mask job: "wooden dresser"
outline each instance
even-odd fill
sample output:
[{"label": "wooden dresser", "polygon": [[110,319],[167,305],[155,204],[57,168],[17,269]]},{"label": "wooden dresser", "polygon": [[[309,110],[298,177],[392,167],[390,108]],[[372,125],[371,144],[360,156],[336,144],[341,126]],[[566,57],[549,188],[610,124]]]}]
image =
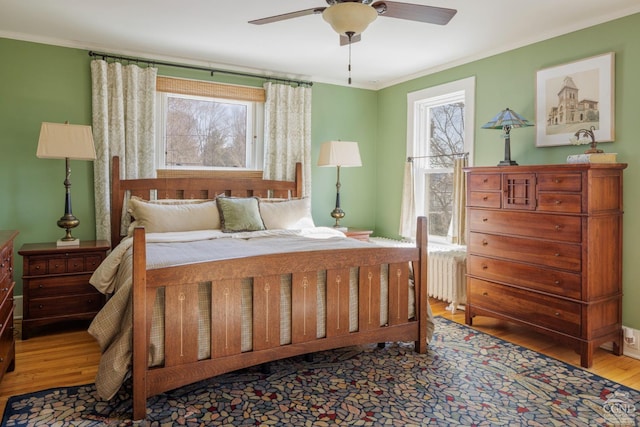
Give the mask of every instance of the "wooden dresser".
[{"label": "wooden dresser", "polygon": [[14,313],[14,288],[15,284],[13,276],[13,246],[14,240],[18,233],[17,231],[10,231],[0,230],[0,381],[7,371],[13,371],[15,367],[15,346],[14,325],[13,321]]},{"label": "wooden dresser", "polygon": [[81,241],[79,246],[56,247],[56,242],[24,244],[18,252],[23,258],[23,307],[22,340],[28,339],[35,328],[57,323],[73,321],[91,320],[104,304],[104,296],[95,289],[88,281],[94,271],[105,258],[110,247],[107,241]]},{"label": "wooden dresser", "polygon": [[504,319],[531,327],[573,347],[581,355],[581,365],[588,368],[592,365],[594,349],[606,342],[613,342],[613,353],[622,354],[621,298],[622,294],[622,173],[627,164],[569,164],[560,165],[486,167],[466,168],[468,237],[466,323],[471,325],[474,316],[483,315]]}]

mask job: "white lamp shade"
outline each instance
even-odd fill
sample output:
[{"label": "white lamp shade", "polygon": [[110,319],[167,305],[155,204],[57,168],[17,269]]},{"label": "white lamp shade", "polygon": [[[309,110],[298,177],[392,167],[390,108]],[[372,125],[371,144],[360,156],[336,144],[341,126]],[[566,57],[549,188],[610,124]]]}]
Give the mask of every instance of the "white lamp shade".
[{"label": "white lamp shade", "polygon": [[91,127],[84,125],[78,125],[42,122],[42,124],[36,153],[38,158],[67,158],[81,160],[94,160],[96,155]]},{"label": "white lamp shade", "polygon": [[318,166],[324,166],[357,167],[362,166],[359,150],[357,142],[345,141],[329,141],[323,143],[320,149],[320,153],[318,161]]},{"label": "white lamp shade", "polygon": [[357,2],[348,2],[344,3],[336,3],[325,9],[322,14],[325,21],[328,22],[337,33],[344,35],[349,32],[356,34],[360,34],[366,29],[368,25],[376,19],[378,15],[377,11],[372,6]]}]

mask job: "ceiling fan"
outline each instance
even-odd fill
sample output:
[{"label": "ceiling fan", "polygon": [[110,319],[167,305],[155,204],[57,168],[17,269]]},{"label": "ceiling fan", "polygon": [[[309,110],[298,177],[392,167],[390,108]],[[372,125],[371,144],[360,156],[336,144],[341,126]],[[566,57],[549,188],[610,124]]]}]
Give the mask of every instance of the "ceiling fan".
[{"label": "ceiling fan", "polygon": [[[316,7],[249,21],[252,24],[261,25],[314,14],[321,14],[324,18],[340,36],[341,45],[348,44],[350,49],[352,43],[360,40],[360,34],[379,16],[384,16],[433,24],[446,25],[458,11],[454,9],[445,8],[416,4],[402,3],[393,1],[355,0],[326,0],[328,7]],[[349,84],[351,84],[351,53],[349,49]]]},{"label": "ceiling fan", "polygon": [[[328,7],[316,7],[249,21],[249,23],[259,25],[315,14],[322,14],[324,19],[329,22],[337,33],[341,35],[342,44],[346,44],[345,41],[351,32],[352,42],[358,41],[360,33],[364,31],[370,23],[374,21],[378,16],[383,16],[440,25],[446,25],[458,11],[453,9],[416,4],[402,3],[393,1],[355,0],[326,0]],[[357,40],[352,38],[358,36]]]}]

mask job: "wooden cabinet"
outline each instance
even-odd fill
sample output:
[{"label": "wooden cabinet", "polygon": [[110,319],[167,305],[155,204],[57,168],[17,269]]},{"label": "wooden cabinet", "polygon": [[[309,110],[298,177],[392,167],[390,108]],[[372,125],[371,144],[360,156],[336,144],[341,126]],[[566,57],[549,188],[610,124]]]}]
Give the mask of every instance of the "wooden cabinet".
[{"label": "wooden cabinet", "polygon": [[468,238],[466,323],[471,325],[474,317],[480,315],[496,317],[529,326],[573,347],[581,356],[581,365],[588,368],[592,365],[594,349],[603,343],[612,342],[614,354],[621,355],[622,349],[622,173],[627,164],[569,164],[560,165],[486,167],[466,168]]},{"label": "wooden cabinet", "polygon": [[18,233],[17,231],[8,231],[0,230],[0,381],[6,372],[15,370],[15,348],[14,325],[13,321],[14,313],[14,290],[15,284],[13,276],[13,246],[14,240]]},{"label": "wooden cabinet", "polygon": [[105,258],[110,247],[107,241],[81,241],[79,246],[57,247],[55,243],[24,244],[18,253],[23,256],[23,308],[22,339],[28,339],[35,328],[66,321],[74,321],[91,320],[104,304],[104,297],[88,282],[91,275]]}]

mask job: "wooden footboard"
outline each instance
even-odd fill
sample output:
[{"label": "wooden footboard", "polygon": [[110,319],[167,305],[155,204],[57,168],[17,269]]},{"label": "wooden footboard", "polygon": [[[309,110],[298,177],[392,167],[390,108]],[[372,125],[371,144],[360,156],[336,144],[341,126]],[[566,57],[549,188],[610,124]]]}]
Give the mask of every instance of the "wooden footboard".
[{"label": "wooden footboard", "polygon": [[[133,419],[145,419],[147,398],[165,391],[234,370],[292,356],[351,345],[392,341],[415,341],[417,352],[426,353],[427,321],[427,302],[426,275],[427,240],[426,219],[418,218],[418,245],[414,248],[395,248],[381,247],[275,254],[146,270],[146,246],[144,229],[134,230],[133,260]],[[164,366],[148,368],[148,354],[153,308],[159,288],[165,291],[165,343]],[[198,287],[201,282],[211,282],[211,357],[198,361]],[[241,280],[252,278],[252,351],[241,352]],[[280,345],[280,279],[282,275],[291,275],[291,344]],[[316,278],[319,271],[326,271],[326,329],[324,338],[317,338],[316,325],[318,320]],[[352,267],[358,267],[358,327],[356,332],[349,332],[349,272]],[[388,323],[380,326],[380,267],[388,264]],[[410,264],[413,268],[415,292],[415,316],[409,320],[410,274]]]}]

